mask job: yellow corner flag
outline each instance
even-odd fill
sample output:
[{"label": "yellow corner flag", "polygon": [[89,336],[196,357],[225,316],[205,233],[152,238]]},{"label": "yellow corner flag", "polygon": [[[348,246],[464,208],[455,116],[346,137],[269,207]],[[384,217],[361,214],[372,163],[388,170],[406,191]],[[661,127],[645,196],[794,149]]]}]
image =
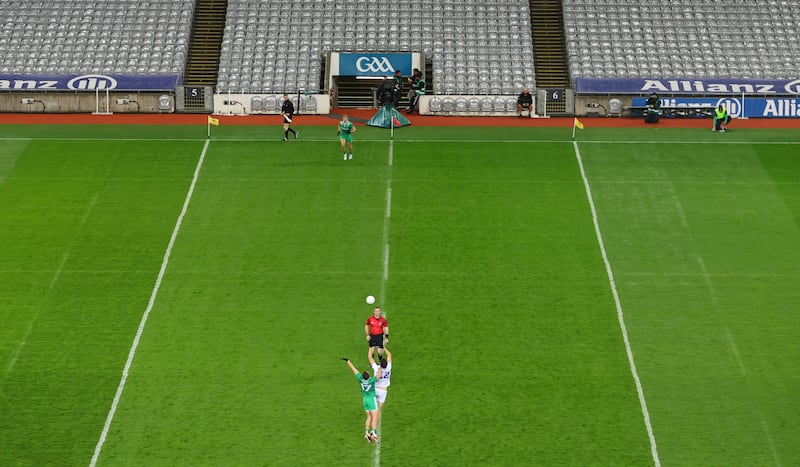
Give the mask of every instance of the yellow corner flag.
[{"label": "yellow corner flag", "polygon": [[208,119],[208,123],[211,125],[215,126],[219,126],[219,119],[209,116]]},{"label": "yellow corner flag", "polygon": [[579,129],[584,129],[584,125],[581,121],[576,118],[574,120],[574,126],[578,128]]}]

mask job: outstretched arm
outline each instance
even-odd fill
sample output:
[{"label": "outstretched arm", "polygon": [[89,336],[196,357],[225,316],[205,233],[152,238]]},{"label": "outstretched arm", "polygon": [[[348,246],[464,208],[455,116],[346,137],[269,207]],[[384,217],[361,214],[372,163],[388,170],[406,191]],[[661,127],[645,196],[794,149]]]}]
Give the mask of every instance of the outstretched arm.
[{"label": "outstretched arm", "polygon": [[375,361],[372,354],[373,354],[373,347],[370,347],[368,350],[368,359],[370,366],[371,366],[375,365]]},{"label": "outstretched arm", "polygon": [[360,373],[356,367],[354,366],[350,360],[344,357],[340,358],[345,361],[353,372],[353,373],[357,375]]},{"label": "outstretched arm", "polygon": [[386,359],[388,363],[391,363],[392,361],[392,355],[391,353],[385,345],[384,346],[384,352],[386,355]]}]

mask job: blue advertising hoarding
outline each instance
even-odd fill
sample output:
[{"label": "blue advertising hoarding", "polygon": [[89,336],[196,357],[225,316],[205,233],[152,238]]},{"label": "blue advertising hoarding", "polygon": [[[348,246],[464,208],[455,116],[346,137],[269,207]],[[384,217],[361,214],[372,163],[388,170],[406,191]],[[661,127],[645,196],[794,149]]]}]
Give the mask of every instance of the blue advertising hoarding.
[{"label": "blue advertising hoarding", "polygon": [[135,91],[174,91],[179,82],[179,75],[119,75],[113,74],[53,75],[15,74],[0,74],[0,91],[87,91],[104,90]]},{"label": "blue advertising hoarding", "polygon": [[413,55],[410,53],[339,53],[339,76],[361,76],[382,77],[394,75],[396,70],[400,70],[405,77],[412,74],[412,59]]},{"label": "blue advertising hoarding", "polygon": [[[685,97],[661,98],[661,107],[674,109],[684,107],[691,108],[702,107],[715,108],[721,104],[727,108],[728,112],[732,117],[785,118],[800,118],[800,98],[784,98],[780,97],[758,98],[740,98],[733,97],[711,98],[700,97],[696,98]],[[637,97],[632,100],[632,107],[644,107],[646,101],[646,97]]]},{"label": "blue advertising hoarding", "polygon": [[754,94],[777,95],[800,95],[800,79],[744,79],[722,78],[690,79],[620,78],[575,78],[576,93],[581,94],[647,94],[654,92],[661,94],[684,94],[707,95],[721,94],[728,95]]}]

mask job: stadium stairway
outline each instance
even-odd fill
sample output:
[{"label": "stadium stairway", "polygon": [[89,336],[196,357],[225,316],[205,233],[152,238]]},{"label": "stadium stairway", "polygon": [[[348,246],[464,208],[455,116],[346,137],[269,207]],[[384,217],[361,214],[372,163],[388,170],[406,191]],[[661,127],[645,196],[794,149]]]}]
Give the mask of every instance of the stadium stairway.
[{"label": "stadium stairway", "polygon": [[[184,86],[216,86],[220,59],[220,49],[225,26],[228,2],[227,0],[196,0],[191,36],[183,82]],[[204,111],[204,106],[202,99],[198,100],[186,99],[186,110]]]},{"label": "stadium stairway", "polygon": [[565,36],[563,22],[563,12],[561,0],[530,0],[530,6],[531,28],[533,44],[535,75],[536,83],[538,88],[566,88],[570,87],[567,62]]}]

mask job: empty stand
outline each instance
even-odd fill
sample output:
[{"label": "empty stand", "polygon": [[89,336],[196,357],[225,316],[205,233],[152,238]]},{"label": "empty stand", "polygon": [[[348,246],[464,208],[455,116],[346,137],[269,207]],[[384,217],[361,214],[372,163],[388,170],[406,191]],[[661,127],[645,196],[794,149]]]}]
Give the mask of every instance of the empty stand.
[{"label": "empty stand", "polygon": [[7,73],[72,74],[93,73],[140,74],[183,74],[194,4],[194,0],[173,0],[167,1],[127,0],[99,1],[89,0],[33,1],[5,0],[0,3],[0,71]]},{"label": "empty stand", "polygon": [[432,64],[432,83],[428,83],[430,91],[443,94],[517,94],[525,86],[534,87],[533,51],[531,42],[528,0],[443,0],[435,2],[416,0],[379,5],[363,0],[230,0],[221,54],[218,90],[224,92],[291,92],[301,89],[320,90],[325,54],[330,51],[423,51]]},{"label": "empty stand", "polygon": [[731,0],[724,2],[710,2],[702,0],[641,1],[636,0],[563,0],[564,20],[571,77],[647,77],[660,78],[675,77],[696,78],[719,77],[756,78],[796,78],[800,69],[800,3],[796,0]]}]

